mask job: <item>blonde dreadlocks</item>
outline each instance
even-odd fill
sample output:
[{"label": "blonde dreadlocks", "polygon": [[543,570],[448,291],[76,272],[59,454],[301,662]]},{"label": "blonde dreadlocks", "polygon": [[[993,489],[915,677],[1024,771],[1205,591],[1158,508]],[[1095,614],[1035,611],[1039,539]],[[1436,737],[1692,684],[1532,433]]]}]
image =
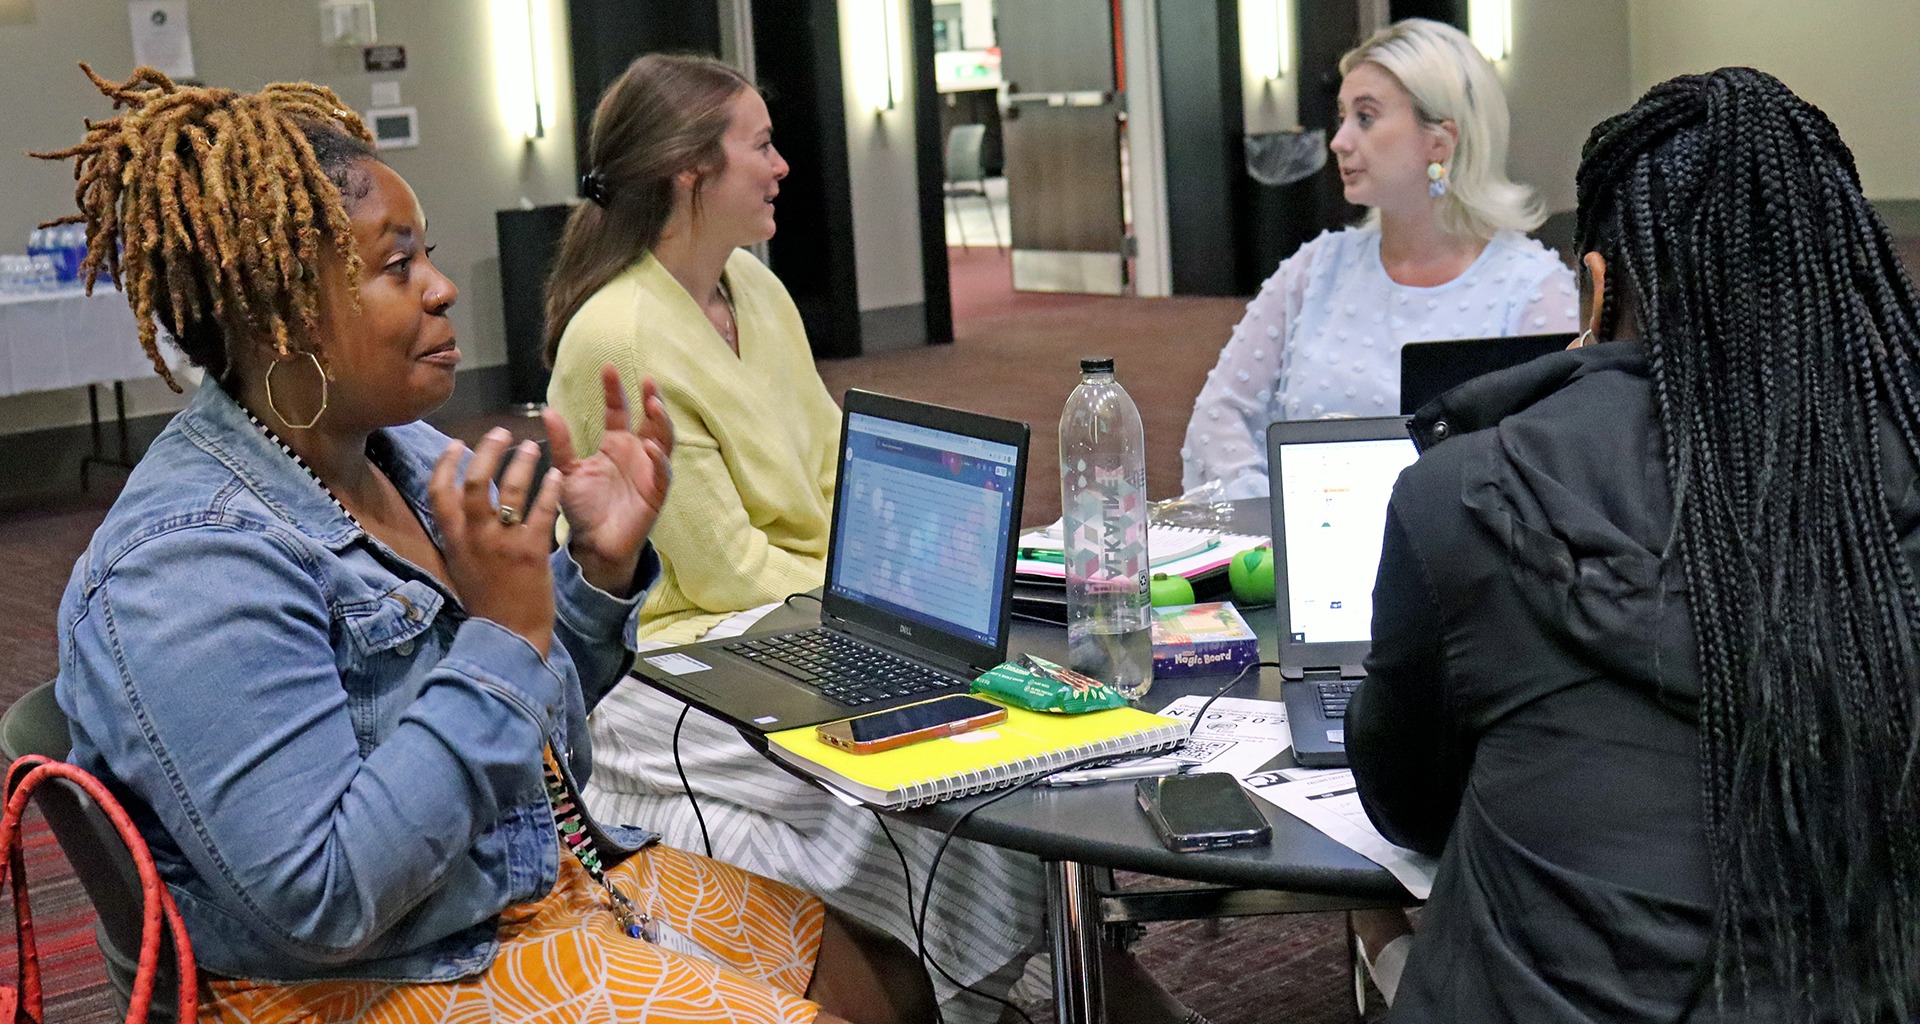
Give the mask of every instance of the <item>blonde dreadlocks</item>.
[{"label": "blonde dreadlocks", "polygon": [[329,240],[347,268],[347,281],[357,281],[361,270],[343,194],[359,199],[368,190],[353,165],[375,158],[365,124],[327,88],[308,83],[276,83],[250,95],[226,89],[181,87],[153,68],[140,66],[124,84],[109,83],[83,62],[82,70],[123,115],[98,123],[88,120],[86,140],[67,149],[30,156],[74,162],[76,213],[44,225],[85,223],[88,249],[81,270],[89,294],[102,269],[125,291],[136,318],[141,345],[168,386],[180,391],[157,348],[155,321],[167,328],[191,362],[222,378],[231,362],[230,346],[269,337],[280,356],[291,356],[317,330],[320,310],[322,245]]}]

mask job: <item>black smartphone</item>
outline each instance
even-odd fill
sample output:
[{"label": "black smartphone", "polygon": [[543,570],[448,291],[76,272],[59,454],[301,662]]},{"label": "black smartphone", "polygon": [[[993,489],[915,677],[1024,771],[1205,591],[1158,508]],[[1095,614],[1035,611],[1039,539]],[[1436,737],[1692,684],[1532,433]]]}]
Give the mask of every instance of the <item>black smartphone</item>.
[{"label": "black smartphone", "polygon": [[1007,716],[1005,707],[974,697],[961,695],[953,695],[817,726],[817,735],[822,742],[856,753],[873,753],[928,739],[952,735],[1004,721]]},{"label": "black smartphone", "polygon": [[1232,774],[1212,772],[1169,776],[1141,780],[1137,785],[1138,801],[1165,845],[1176,853],[1265,845],[1271,842],[1271,826]]}]

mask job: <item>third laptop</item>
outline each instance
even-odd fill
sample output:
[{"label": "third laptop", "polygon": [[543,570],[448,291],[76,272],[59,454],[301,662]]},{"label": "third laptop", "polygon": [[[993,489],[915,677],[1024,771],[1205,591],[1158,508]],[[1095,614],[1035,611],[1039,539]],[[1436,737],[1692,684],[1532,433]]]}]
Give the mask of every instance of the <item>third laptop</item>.
[{"label": "third laptop", "polygon": [[831,721],[969,689],[972,678],[1005,660],[1011,617],[1015,530],[1020,521],[1029,434],[1027,424],[852,389],[846,396],[820,626],[776,635],[752,635],[642,653],[633,671],[649,683],[742,729],[770,732]]},{"label": "third laptop", "polygon": [[1344,717],[1347,701],[1363,677],[1362,665],[1370,648],[1373,593],[1390,494],[1398,475],[1418,457],[1404,417],[1277,421],[1268,430],[1269,465],[1279,647],[1285,699],[1297,762],[1306,767],[1346,766]]}]

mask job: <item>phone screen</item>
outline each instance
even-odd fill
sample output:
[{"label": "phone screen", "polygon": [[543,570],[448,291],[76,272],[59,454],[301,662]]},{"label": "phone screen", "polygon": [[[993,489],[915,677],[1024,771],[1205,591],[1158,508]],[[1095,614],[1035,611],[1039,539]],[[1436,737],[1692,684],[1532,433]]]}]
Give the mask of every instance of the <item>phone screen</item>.
[{"label": "phone screen", "polygon": [[867,743],[1000,711],[1000,706],[974,697],[956,695],[854,718],[847,721],[854,742]]},{"label": "phone screen", "polygon": [[1267,828],[1267,821],[1231,774],[1218,772],[1170,776],[1146,781],[1142,786],[1143,793],[1157,808],[1158,815],[1172,836],[1189,836],[1258,831]]}]

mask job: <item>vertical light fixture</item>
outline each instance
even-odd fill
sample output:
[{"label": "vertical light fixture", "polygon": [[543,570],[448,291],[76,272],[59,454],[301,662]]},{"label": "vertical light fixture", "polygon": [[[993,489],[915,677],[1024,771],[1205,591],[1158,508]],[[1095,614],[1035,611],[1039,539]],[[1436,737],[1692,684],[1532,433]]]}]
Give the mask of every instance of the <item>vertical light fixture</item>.
[{"label": "vertical light fixture", "polygon": [[548,111],[544,69],[547,48],[548,20],[545,0],[524,0],[524,13],[526,26],[527,70],[529,80],[528,103],[530,110],[524,130],[528,140],[544,138]]},{"label": "vertical light fixture", "polygon": [[853,36],[857,94],[862,102],[872,107],[876,113],[894,109],[901,91],[897,81],[897,49],[894,11],[896,0],[865,0],[856,7],[855,30]]},{"label": "vertical light fixture", "polygon": [[496,78],[501,112],[508,125],[529,141],[543,138],[551,115],[548,64],[550,38],[547,0],[491,0]]},{"label": "vertical light fixture", "polygon": [[1247,40],[1245,59],[1251,71],[1268,80],[1284,79],[1289,70],[1291,47],[1288,10],[1290,0],[1260,0],[1250,6],[1246,24]]},{"label": "vertical light fixture", "polygon": [[1512,44],[1511,0],[1469,0],[1469,35],[1476,47],[1490,61],[1504,60],[1510,55]]}]

